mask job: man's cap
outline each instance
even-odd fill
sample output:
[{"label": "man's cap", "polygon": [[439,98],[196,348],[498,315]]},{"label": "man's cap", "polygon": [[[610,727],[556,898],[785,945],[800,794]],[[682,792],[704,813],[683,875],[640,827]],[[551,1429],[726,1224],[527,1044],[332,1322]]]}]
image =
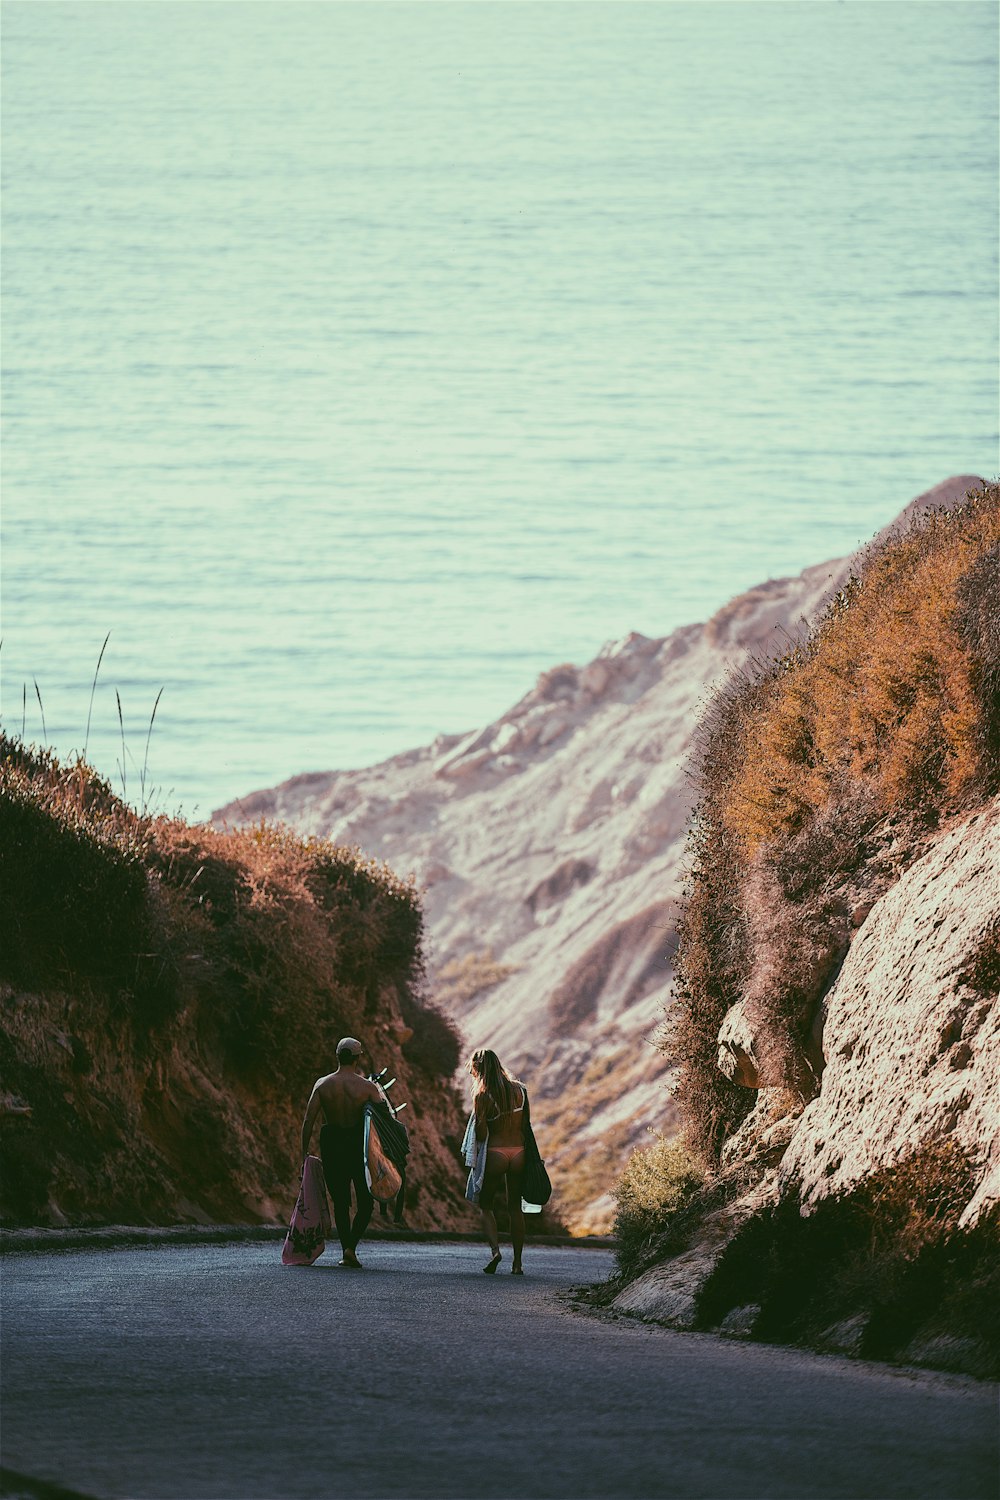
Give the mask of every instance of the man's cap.
[{"label": "man's cap", "polygon": [[360,1041],[352,1037],[344,1037],[339,1041],[336,1051],[338,1057],[346,1055],[356,1058],[362,1054],[364,1049]]}]

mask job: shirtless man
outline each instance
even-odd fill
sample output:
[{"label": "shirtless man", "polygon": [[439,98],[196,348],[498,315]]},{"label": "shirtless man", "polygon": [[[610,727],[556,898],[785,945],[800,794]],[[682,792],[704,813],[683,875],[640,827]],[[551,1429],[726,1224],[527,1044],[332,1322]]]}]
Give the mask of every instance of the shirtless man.
[{"label": "shirtless man", "polygon": [[[368,1226],[373,1211],[373,1199],[366,1182],[364,1156],[364,1105],[385,1098],[380,1088],[362,1075],[363,1046],[356,1038],[345,1037],[337,1044],[337,1071],[317,1080],[308,1103],[302,1127],[302,1156],[306,1157],[316,1117],[322,1110],[323,1122],[320,1133],[320,1148],[327,1187],[332,1199],[337,1232],[342,1248],[342,1267],[360,1268],[356,1247]],[[355,1188],[356,1210],[352,1224],[351,1213],[351,1183]]]}]

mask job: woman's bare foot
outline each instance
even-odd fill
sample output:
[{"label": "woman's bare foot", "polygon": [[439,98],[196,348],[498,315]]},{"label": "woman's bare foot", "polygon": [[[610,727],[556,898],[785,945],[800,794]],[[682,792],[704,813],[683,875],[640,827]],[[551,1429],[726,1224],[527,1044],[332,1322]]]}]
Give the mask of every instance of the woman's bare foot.
[{"label": "woman's bare foot", "polygon": [[483,1267],[483,1272],[490,1275],[495,1274],[502,1258],[500,1251],[497,1251],[487,1265]]},{"label": "woman's bare foot", "polygon": [[354,1250],[349,1248],[344,1248],[342,1259],[340,1263],[342,1267],[354,1268],[358,1269],[362,1268],[362,1264],[359,1260]]},{"label": "woman's bare foot", "polygon": [[513,1265],[511,1271],[511,1275],[524,1275],[522,1266],[518,1263]]}]

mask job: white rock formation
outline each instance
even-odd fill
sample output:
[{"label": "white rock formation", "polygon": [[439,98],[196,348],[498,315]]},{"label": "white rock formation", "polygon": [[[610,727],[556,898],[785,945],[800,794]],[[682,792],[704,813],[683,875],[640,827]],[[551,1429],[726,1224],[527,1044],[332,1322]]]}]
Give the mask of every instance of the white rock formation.
[{"label": "white rock formation", "polygon": [[962,1218],[971,1223],[988,1203],[1000,1201],[1000,995],[975,956],[993,944],[993,966],[1000,960],[1000,798],[949,828],[874,906],[857,935],[827,1001],[823,1041],[825,1064],[820,1093],[806,1108],[794,1130],[778,1176],[782,1189],[797,1188],[806,1207],[855,1185],[870,1173],[908,1158],[923,1144],[949,1137],[968,1152],[979,1168],[980,1186]]},{"label": "white rock formation", "polygon": [[[847,1191],[874,1172],[909,1158],[925,1145],[952,1138],[975,1163],[978,1186],[961,1219],[967,1225],[1000,1199],[1000,999],[995,980],[1000,953],[1000,802],[999,798],[945,830],[870,910],[828,995],[822,1045],[826,1061],[818,1096],[803,1111],[779,1088],[761,1089],[756,1108],[723,1148],[722,1169],[758,1167],[763,1175],[749,1192],[704,1219],[684,1253],[654,1266],[624,1288],[612,1304],[617,1310],[685,1329],[697,1323],[697,1297],[740,1225],[784,1193],[797,1192],[807,1209],[831,1193]],[[827,1346],[848,1349],[859,1340],[863,1317],[828,1333]],[[728,1051],[752,1052],[752,1040],[737,1018],[727,1018]]]},{"label": "white rock formation", "polygon": [[[653,640],[636,634],[610,644],[582,670],[568,664],[543,673],[536,687],[492,725],[465,736],[447,736],[369,769],[304,776],[236,801],[214,815],[219,823],[279,818],[302,832],[365,848],[424,885],[432,980],[470,954],[489,954],[510,972],[499,983],[449,1003],[469,1043],[491,1046],[530,1082],[539,1140],[559,1189],[558,1206],[575,1230],[606,1228],[612,1215],[611,1187],[624,1160],[649,1129],[668,1130],[672,1119],[665,1058],[650,1043],[669,992],[675,916],[692,788],[686,773],[694,729],[710,686],[753,654],[770,650],[778,632],[798,633],[851,573],[851,557],[809,568],[796,578],[773,580],[736,597],[710,620]],[[956,500],[980,481],[966,476],[947,481],[909,505],[905,513]]]}]

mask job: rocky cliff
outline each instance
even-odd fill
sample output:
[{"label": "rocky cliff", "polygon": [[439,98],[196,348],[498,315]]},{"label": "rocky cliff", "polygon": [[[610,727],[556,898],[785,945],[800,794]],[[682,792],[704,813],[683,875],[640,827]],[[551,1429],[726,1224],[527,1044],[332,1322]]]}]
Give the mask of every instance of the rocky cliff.
[{"label": "rocky cliff", "polygon": [[990,1375],[1000,1365],[1000,485],[984,485],[874,550],[802,644],[758,664],[716,700],[707,719],[698,765],[697,837],[681,921],[669,1039],[686,1142],[631,1161],[619,1193],[620,1277],[610,1291],[617,1309],[679,1326],[786,1340]]},{"label": "rocky cliff", "polygon": [[[307,775],[241,799],[214,814],[219,826],[275,817],[301,831],[372,849],[425,887],[432,993],[458,1022],[469,1044],[492,1046],[532,1083],[539,1137],[557,1183],[559,1210],[576,1230],[606,1229],[613,1215],[612,1185],[629,1153],[654,1130],[670,1132],[676,1111],[667,1088],[672,1061],[651,1043],[670,991],[677,905],[682,886],[685,833],[693,798],[689,775],[692,740],[710,686],[789,635],[796,636],[858,566],[851,556],[806,569],[799,577],[769,581],[728,602],[713,618],[657,640],[635,635],[609,645],[587,666],[557,665],[496,722],[464,736],[446,737],[370,769]],[[976,480],[962,476],[948,481],[908,504],[900,520],[960,497]]]},{"label": "rocky cliff", "polygon": [[926,853],[909,867],[863,919],[840,973],[823,1004],[821,1045],[825,1061],[820,1092],[795,1123],[778,1178],[784,1191],[793,1190],[807,1209],[914,1155],[928,1140],[949,1139],[966,1153],[974,1165],[974,1191],[962,1211],[962,1223],[973,1223],[1000,1199],[1000,798],[934,836]]}]

